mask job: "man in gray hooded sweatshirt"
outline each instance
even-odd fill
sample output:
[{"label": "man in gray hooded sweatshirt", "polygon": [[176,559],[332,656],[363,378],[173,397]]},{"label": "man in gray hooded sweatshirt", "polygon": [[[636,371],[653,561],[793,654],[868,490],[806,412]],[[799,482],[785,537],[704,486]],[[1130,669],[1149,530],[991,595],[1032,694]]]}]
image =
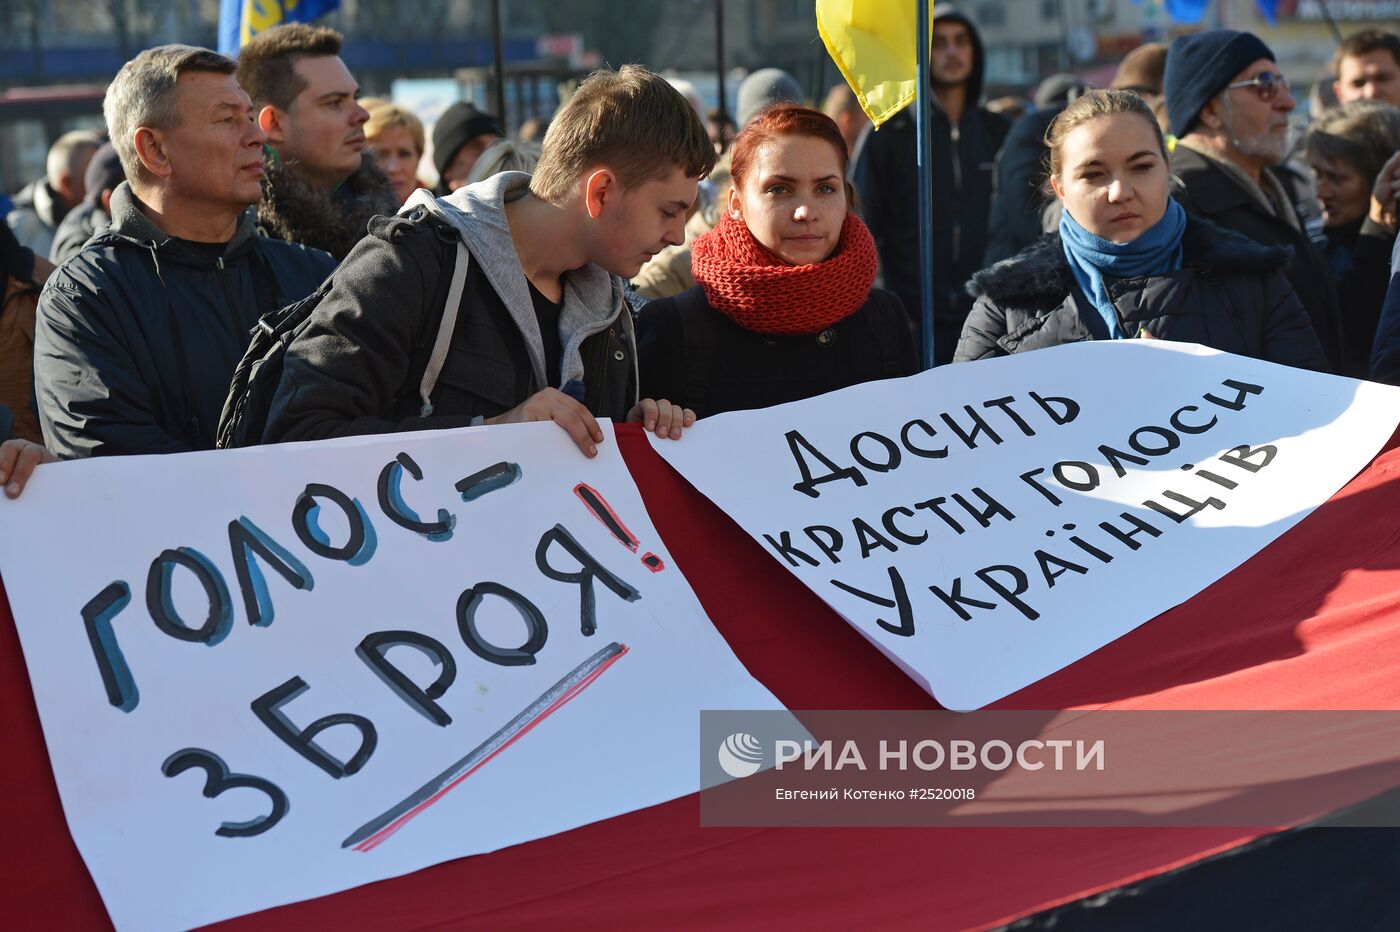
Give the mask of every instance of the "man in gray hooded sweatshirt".
[{"label": "man in gray hooded sweatshirt", "polygon": [[[603,436],[594,417],[634,420],[663,436],[677,437],[694,416],[667,401],[638,400],[634,333],[621,278],[631,278],[656,251],[683,241],[684,218],[716,156],[694,108],[663,79],[636,65],[592,74],[553,120],[535,175],[507,172],[438,199],[419,191],[395,218],[377,218],[337,272],[330,288],[290,346],[263,440],[273,442],[467,425],[553,420],[591,457]],[[460,240],[470,257],[451,342],[427,407],[419,394],[450,288]]]}]

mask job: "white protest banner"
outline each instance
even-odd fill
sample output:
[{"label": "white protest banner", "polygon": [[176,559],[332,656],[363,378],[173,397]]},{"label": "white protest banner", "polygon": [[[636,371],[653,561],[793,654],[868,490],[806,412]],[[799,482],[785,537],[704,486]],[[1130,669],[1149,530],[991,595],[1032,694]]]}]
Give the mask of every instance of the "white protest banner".
[{"label": "white protest banner", "polygon": [[1290,528],[1352,478],[1390,437],[1400,417],[1400,389],[1297,370],[1184,344],[1137,340],[1069,345],[1018,356],[941,368],[905,379],[872,383],[782,406],[703,419],[681,441],[653,443],[659,454],[949,709],[977,709],[1064,667],[1199,592]]},{"label": "white protest banner", "polygon": [[198,925],[404,873],[448,859],[491,851],[698,791],[698,712],[704,708],[782,708],[736,661],[663,548],[611,435],[589,462],[559,428],[549,423],[394,435],[233,451],[78,462],[41,467],[20,500],[0,502],[0,560],[68,824],[116,925],[163,930]]}]

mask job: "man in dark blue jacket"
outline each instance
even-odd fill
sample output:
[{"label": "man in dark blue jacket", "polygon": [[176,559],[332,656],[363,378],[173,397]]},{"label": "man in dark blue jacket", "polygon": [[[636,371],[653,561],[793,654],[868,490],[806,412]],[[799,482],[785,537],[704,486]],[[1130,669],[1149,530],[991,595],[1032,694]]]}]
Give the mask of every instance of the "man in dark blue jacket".
[{"label": "man in dark blue jacket", "polygon": [[1371,361],[1371,378],[1376,381],[1400,386],[1400,240],[1397,240],[1391,259],[1391,276],[1376,332]]},{"label": "man in dark blue jacket", "polygon": [[[934,12],[931,76],[933,92],[931,199],[934,213],[933,241],[935,340],[935,362],[950,362],[973,299],[963,289],[970,277],[982,267],[993,188],[994,161],[1010,126],[1009,120],[980,106],[986,55],[973,21],[951,8],[937,6]],[[876,242],[886,287],[897,293],[913,320],[919,321],[921,304],[917,192],[916,129],[912,106],[869,135],[856,170],[856,183],[861,197],[862,214]]]},{"label": "man in dark blue jacket", "polygon": [[236,83],[234,61],[204,49],[174,45],[144,51],[123,67],[106,92],[104,115],[128,179],[111,196],[112,224],[51,276],[38,304],[35,344],[35,382],[46,446],[61,458],[211,449],[231,377],[260,315],[310,294],[333,268],[335,262],[322,252],[257,236],[249,207],[261,199],[263,131],[255,123],[251,100]]}]

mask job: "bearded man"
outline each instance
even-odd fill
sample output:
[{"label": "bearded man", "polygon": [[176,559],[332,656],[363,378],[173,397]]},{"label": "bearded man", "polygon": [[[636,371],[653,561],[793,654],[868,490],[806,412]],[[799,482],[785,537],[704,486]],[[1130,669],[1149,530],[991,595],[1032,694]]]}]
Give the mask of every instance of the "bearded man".
[{"label": "bearded man", "polygon": [[324,250],[340,261],[366,235],[368,222],[375,215],[393,216],[400,205],[390,183],[368,152],[363,128],[370,115],[358,102],[359,86],[340,56],[342,36],[330,28],[294,23],[262,31],[240,49],[236,80],[255,102],[257,123],[266,135],[266,174],[257,218],[262,232],[271,237]]},{"label": "bearded man", "polygon": [[1169,49],[1165,74],[1165,93],[1171,133],[1179,139],[1170,162],[1183,187],[1174,194],[1185,209],[1243,234],[1260,244],[1291,246],[1295,255],[1286,272],[1307,312],[1335,372],[1341,370],[1341,324],[1335,289],[1326,260],[1309,240],[1298,207],[1278,171],[1290,151],[1289,118],[1297,103],[1267,44],[1251,33],[1219,29],[1177,38]]}]

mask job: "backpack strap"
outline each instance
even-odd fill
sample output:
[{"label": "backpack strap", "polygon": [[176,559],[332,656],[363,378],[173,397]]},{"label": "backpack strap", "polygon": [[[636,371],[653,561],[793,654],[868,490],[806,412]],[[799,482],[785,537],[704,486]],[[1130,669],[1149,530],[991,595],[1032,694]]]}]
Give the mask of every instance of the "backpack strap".
[{"label": "backpack strap", "polygon": [[685,380],[683,406],[699,413],[704,411],[707,404],[717,342],[714,312],[705,302],[703,289],[696,287],[681,292],[675,299],[681,327]]},{"label": "backpack strap", "polygon": [[434,408],[430,397],[447,357],[460,307],[470,261],[470,254],[461,239],[456,239],[456,256],[450,285],[437,335],[419,386],[419,395],[422,401],[420,416],[431,417]]}]

